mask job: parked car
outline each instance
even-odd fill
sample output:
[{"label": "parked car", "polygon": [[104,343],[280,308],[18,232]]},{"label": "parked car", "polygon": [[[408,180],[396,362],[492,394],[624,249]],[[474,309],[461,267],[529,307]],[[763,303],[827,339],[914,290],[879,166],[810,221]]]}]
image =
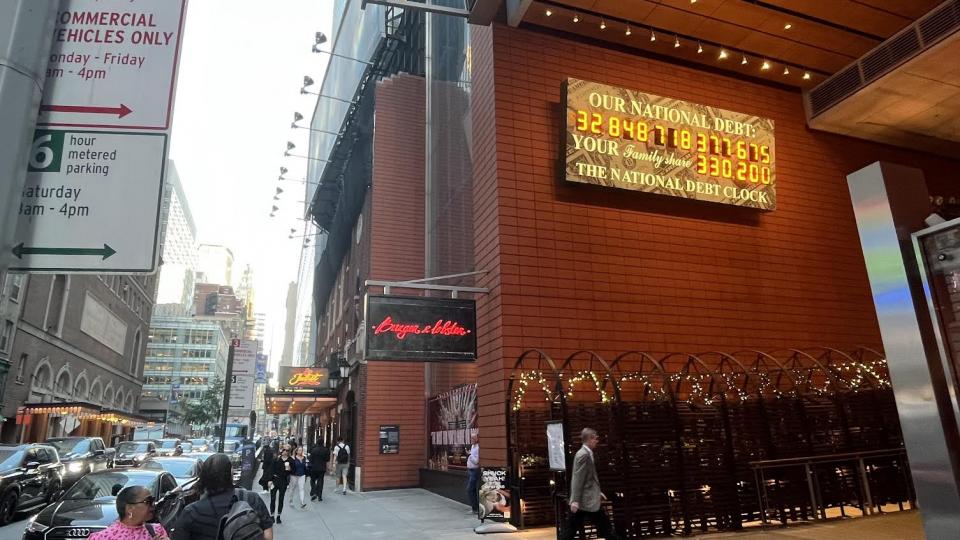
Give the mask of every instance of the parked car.
[{"label": "parked car", "polygon": [[194,439],[190,439],[191,444],[192,442],[194,452],[208,452],[210,449],[209,443],[206,439],[200,438],[196,438]]},{"label": "parked car", "polygon": [[153,441],[140,441],[129,441],[121,442],[117,447],[114,462],[116,466],[131,466],[136,467],[146,460],[157,456],[156,445]]},{"label": "parked car", "polygon": [[182,453],[188,453],[193,451],[193,444],[188,441],[183,441],[180,443],[180,447],[182,451]]},{"label": "parked car", "polygon": [[10,522],[18,511],[24,511],[53,501],[61,493],[63,467],[55,447],[43,444],[25,444],[21,445],[0,445],[0,526]]},{"label": "parked car", "polygon": [[44,443],[55,447],[64,466],[63,481],[63,486],[68,487],[84,475],[88,473],[112,467],[115,459],[115,450],[111,448],[105,448],[103,441],[100,437],[63,437],[47,439]]},{"label": "parked car", "polygon": [[156,445],[156,451],[158,456],[171,456],[174,454],[176,447],[180,444],[181,440],[177,438],[168,438],[164,439],[155,440]]},{"label": "parked car", "polygon": [[46,538],[84,538],[95,532],[104,529],[118,519],[116,508],[116,494],[126,486],[141,485],[150,490],[157,500],[155,518],[166,530],[171,531],[180,511],[187,503],[184,493],[178,486],[173,476],[166,472],[140,469],[112,469],[88,474],[79,480],[57,500],[31,519],[23,535],[23,540],[42,540]]},{"label": "parked car", "polygon": [[208,458],[214,454],[214,452],[197,452],[195,451],[190,453],[184,454],[180,457],[187,457],[194,458],[201,462],[201,464]]},{"label": "parked car", "polygon": [[141,469],[166,471],[173,475],[178,484],[182,486],[194,481],[199,477],[200,467],[201,462],[197,459],[192,457],[179,456],[177,457],[158,457],[147,460],[141,465]]}]

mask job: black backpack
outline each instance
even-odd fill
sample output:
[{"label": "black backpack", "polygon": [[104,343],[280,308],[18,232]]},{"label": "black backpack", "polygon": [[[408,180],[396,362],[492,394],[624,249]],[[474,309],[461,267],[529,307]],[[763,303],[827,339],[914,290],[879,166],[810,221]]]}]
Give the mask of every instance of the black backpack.
[{"label": "black backpack", "polygon": [[344,464],[349,463],[349,453],[347,450],[345,445],[338,445],[338,451],[336,459],[337,463]]},{"label": "black backpack", "polygon": [[[218,540],[264,540],[264,532],[260,525],[260,517],[246,499],[247,491],[240,489],[236,489],[231,500],[231,505],[226,515],[220,518],[217,536]],[[211,500],[211,508],[214,505]]]}]

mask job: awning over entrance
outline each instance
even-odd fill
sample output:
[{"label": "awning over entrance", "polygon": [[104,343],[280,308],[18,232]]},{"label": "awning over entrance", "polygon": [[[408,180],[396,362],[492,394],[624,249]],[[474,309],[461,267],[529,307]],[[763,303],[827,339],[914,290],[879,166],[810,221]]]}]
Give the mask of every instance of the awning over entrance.
[{"label": "awning over entrance", "polygon": [[266,407],[267,414],[319,414],[328,408],[336,405],[337,399],[335,394],[330,391],[273,391],[265,393]]},{"label": "awning over entrance", "polygon": [[143,416],[118,410],[105,408],[100,406],[84,402],[64,402],[60,403],[26,403],[17,409],[17,424],[31,423],[26,417],[34,415],[48,415],[52,417],[65,416],[72,416],[79,419],[99,421],[136,427],[153,423],[153,420]]}]

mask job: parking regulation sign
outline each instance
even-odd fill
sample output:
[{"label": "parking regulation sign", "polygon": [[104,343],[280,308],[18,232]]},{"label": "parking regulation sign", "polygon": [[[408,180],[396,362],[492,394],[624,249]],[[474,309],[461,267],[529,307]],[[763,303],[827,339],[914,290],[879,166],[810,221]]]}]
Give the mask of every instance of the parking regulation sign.
[{"label": "parking regulation sign", "polygon": [[57,130],[37,130],[28,168],[27,180],[21,198],[11,268],[24,271],[150,272],[154,270],[158,243],[159,220],[168,136],[162,133],[123,133],[103,131]]}]

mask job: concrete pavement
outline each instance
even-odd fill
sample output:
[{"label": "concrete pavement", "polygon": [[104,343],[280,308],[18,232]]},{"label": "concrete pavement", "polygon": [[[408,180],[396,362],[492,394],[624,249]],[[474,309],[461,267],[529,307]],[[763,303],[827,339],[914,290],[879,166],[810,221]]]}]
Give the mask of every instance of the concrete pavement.
[{"label": "concrete pavement", "polygon": [[[285,504],[282,524],[275,525],[275,540],[346,540],[380,538],[392,540],[434,539],[443,540],[464,540],[481,538],[472,531],[479,522],[474,515],[468,513],[466,506],[420,489],[406,489],[341,495],[334,492],[334,479],[326,477],[323,502],[309,502],[306,509]],[[710,539],[778,540],[924,540],[919,512],[899,512],[876,517],[794,526],[784,529],[776,528],[710,535]],[[485,539],[555,540],[555,530],[539,529],[515,534],[484,535]],[[0,528],[0,540],[20,540],[26,524],[25,514],[16,523]],[[269,505],[269,495],[264,493],[262,497]]]}]

